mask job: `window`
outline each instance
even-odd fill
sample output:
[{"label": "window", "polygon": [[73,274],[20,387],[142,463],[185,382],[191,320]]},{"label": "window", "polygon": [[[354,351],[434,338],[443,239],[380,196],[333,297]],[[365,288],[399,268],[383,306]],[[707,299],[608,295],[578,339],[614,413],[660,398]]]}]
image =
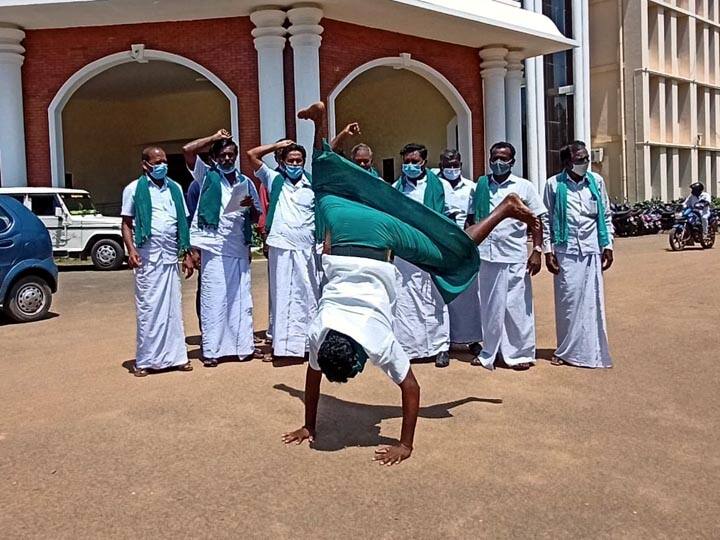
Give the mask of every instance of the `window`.
[{"label": "window", "polygon": [[12,220],[10,216],[5,212],[3,208],[0,207],[0,234],[1,234],[9,230],[12,225]]},{"label": "window", "polygon": [[55,216],[55,209],[58,205],[55,195],[51,194],[43,194],[41,195],[31,195],[30,197],[32,206],[32,210],[35,215],[44,217],[49,216]]}]

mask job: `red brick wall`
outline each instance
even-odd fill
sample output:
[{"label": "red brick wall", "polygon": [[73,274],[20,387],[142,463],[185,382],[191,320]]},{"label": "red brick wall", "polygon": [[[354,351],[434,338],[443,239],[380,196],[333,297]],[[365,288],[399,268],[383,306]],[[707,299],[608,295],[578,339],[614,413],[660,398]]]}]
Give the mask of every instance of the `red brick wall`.
[{"label": "red brick wall", "polygon": [[[326,100],[331,91],[351,72],[362,64],[381,57],[395,57],[402,53],[410,53],[412,58],[430,66],[444,75],[462,95],[472,112],[473,118],[473,127],[474,175],[479,175],[484,169],[482,89],[479,64],[480,60],[477,49],[362,27],[355,25],[326,19],[321,22],[325,29],[320,51],[321,87],[322,100]],[[462,156],[467,160],[469,156]]]},{"label": "red brick wall", "polygon": [[251,34],[253,26],[248,17],[198,21],[126,25],[97,27],[26,31],[27,36],[23,44],[26,49],[23,77],[26,141],[29,185],[43,186],[51,184],[47,111],[50,103],[63,83],[79,69],[93,61],[113,53],[129,50],[132,43],[144,43],[146,48],[160,50],[184,56],[204,66],[225,82],[237,94],[240,118],[240,138],[241,152],[259,143],[257,75],[257,62]]}]

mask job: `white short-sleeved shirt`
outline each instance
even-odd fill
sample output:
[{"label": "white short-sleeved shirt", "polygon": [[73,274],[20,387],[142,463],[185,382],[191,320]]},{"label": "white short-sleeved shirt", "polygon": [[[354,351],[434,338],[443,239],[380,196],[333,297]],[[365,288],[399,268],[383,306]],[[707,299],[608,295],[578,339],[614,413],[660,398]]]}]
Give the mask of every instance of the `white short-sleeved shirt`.
[{"label": "white short-sleeved shirt", "polygon": [[[567,205],[568,239],[567,245],[555,244],[552,247],[555,252],[576,255],[600,254],[601,250],[599,244],[597,222],[599,208],[597,202],[592,195],[586,176],[579,183],[569,179],[567,183]],[[612,222],[612,211],[603,178],[598,174],[592,173],[603,201],[605,215],[604,217],[609,237],[610,243],[606,248],[612,250],[614,228]],[[552,239],[552,217],[554,212],[558,180],[559,174],[548,179],[546,183],[544,199],[549,212],[549,219],[550,233]]]},{"label": "white short-sleeved shirt", "polygon": [[[136,248],[142,261],[154,263],[160,262],[164,264],[178,264],[177,222],[177,214],[172,194],[166,180],[160,188],[152,181],[148,182],[151,201],[151,235],[144,245]],[[121,216],[135,217],[135,193],[139,180],[138,178],[126,186],[123,190]],[[183,210],[185,217],[189,215],[188,211],[183,200]]]},{"label": "white short-sleeved shirt", "polygon": [[476,184],[467,178],[461,177],[455,187],[446,179],[440,177],[443,184],[447,186],[445,190],[445,200],[449,215],[453,217],[457,225],[464,229],[467,218],[468,212],[474,196]]},{"label": "white short-sleeved shirt", "polygon": [[[479,246],[480,259],[491,262],[504,263],[518,263],[525,262],[528,256],[527,239],[527,227],[523,222],[513,219],[504,219]],[[537,218],[546,213],[548,213],[534,185],[527,180],[511,174],[507,179],[500,184],[494,180],[493,176],[489,175],[490,207],[491,212],[511,193],[517,194]],[[468,210],[471,215],[475,214],[475,202],[473,199]],[[479,193],[476,187],[475,196]]]},{"label": "white short-sleeved shirt", "polygon": [[[211,228],[201,228],[198,224],[198,212],[202,197],[202,193],[198,202],[198,209],[195,213],[190,228],[192,246],[219,255],[230,257],[245,258],[249,257],[248,248],[244,234],[244,221],[250,217],[248,211],[238,210],[234,212],[224,213],[226,208],[235,190],[244,189],[243,183],[247,183],[247,191],[253,199],[256,210],[261,213],[262,209],[259,196],[255,187],[251,180],[236,170],[235,172],[237,180],[233,185],[229,183],[224,174],[220,173],[221,179],[221,202],[220,217],[217,229]],[[210,167],[197,157],[194,169],[191,172],[194,178],[202,185]]]},{"label": "white short-sleeved shirt", "polygon": [[396,297],[397,270],[393,264],[364,258],[324,255],[323,268],[328,282],[324,287],[316,316],[309,329],[310,368],[320,371],[317,359],[319,349],[330,329],[345,334],[361,345],[367,354],[369,362],[381,369],[397,384],[402,383],[411,368],[409,358],[397,341],[393,332],[393,308]]},{"label": "white short-sleeved shirt", "polygon": [[[315,236],[314,193],[310,182],[304,173],[302,178],[295,184],[285,177],[274,214],[271,229],[266,241],[269,246],[291,250],[298,250],[307,249],[315,246]],[[263,164],[261,168],[253,173],[264,184],[271,199],[274,181],[278,176],[283,177],[280,173]]]}]

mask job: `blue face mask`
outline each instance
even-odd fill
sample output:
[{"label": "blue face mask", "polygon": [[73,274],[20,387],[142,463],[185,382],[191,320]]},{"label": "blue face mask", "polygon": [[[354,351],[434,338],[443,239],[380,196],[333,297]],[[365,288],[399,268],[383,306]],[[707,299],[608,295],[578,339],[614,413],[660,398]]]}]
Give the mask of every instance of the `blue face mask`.
[{"label": "blue face mask", "polygon": [[156,180],[163,180],[167,177],[168,167],[167,163],[158,163],[160,164],[153,165],[150,173],[149,173],[152,178]]},{"label": "blue face mask", "polygon": [[502,176],[510,172],[512,164],[509,162],[503,161],[498,159],[490,162],[490,167],[493,175],[498,176]]},{"label": "blue face mask", "polygon": [[420,177],[423,173],[423,168],[421,165],[408,163],[402,165],[402,171],[404,175],[408,178],[412,179],[416,179]]},{"label": "blue face mask", "polygon": [[461,168],[443,168],[442,170],[444,178],[448,180],[453,181],[457,180],[461,175]]},{"label": "blue face mask", "polygon": [[287,175],[290,179],[294,180],[298,180],[302,175],[304,171],[303,167],[298,165],[288,165],[286,164],[284,168]]},{"label": "blue face mask", "polygon": [[218,168],[224,173],[228,174],[234,171],[235,167],[234,163],[227,166],[228,167],[218,164]]}]

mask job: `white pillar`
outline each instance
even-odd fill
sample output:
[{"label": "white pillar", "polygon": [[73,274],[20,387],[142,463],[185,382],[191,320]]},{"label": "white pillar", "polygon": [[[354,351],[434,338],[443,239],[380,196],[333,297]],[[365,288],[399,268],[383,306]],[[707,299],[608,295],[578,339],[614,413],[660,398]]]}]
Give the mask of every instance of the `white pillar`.
[{"label": "white pillar", "polygon": [[[291,35],[290,42],[293,50],[294,70],[295,112],[315,102],[320,100],[320,78],[319,51],[323,29],[319,24],[322,19],[323,12],[319,7],[306,6],[290,9],[287,14],[291,24],[289,31]],[[307,149],[308,155],[312,154],[314,134],[314,127],[311,122],[298,120],[296,124],[296,141]],[[310,164],[308,159],[308,169]]]},{"label": "white pillar", "polygon": [[513,168],[514,174],[522,176],[523,172],[523,152],[522,129],[522,100],[521,91],[523,79],[523,56],[521,52],[517,51],[510,51],[507,56],[507,73],[505,78],[506,134],[507,141],[511,143],[516,149],[516,162]]},{"label": "white pillar", "polygon": [[[286,41],[284,23],[287,15],[284,11],[276,9],[263,9],[251,13],[250,17],[256,28],[251,30],[258,59],[258,81],[260,124],[260,144],[271,144],[282,138],[286,138],[285,107],[284,66],[283,53]],[[268,154],[264,159],[269,166],[276,166],[273,154]]]},{"label": "white pillar", "polygon": [[479,54],[482,60],[481,65],[481,76],[483,80],[483,110],[485,118],[485,147],[487,158],[491,146],[497,142],[506,140],[505,95],[506,56],[508,52],[507,48],[500,46],[494,46],[479,50]]},{"label": "white pillar", "polygon": [[0,25],[0,185],[4,187],[15,186],[27,186],[27,180],[23,103],[21,69],[24,59],[23,54],[25,50],[20,44],[26,34],[18,28]]},{"label": "white pillar", "polygon": [[572,0],[572,20],[573,36],[580,45],[573,50],[573,79],[575,101],[574,108],[574,125],[575,139],[583,140],[590,147],[590,139],[589,98],[589,51],[586,50],[589,42],[588,29],[585,18],[586,9],[584,9],[585,0]]}]

